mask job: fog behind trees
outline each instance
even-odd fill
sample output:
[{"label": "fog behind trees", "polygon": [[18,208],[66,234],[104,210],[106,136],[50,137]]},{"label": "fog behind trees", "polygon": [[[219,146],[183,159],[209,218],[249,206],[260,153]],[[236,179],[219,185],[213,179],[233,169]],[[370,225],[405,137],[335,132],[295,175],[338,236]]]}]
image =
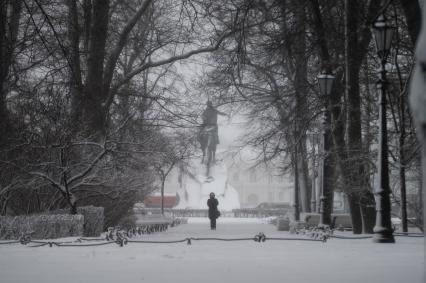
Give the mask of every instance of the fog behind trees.
[{"label": "fog behind trees", "polygon": [[[188,1],[42,0],[8,0],[1,3],[0,42],[0,214],[24,214],[67,207],[74,214],[78,205],[92,204],[106,207],[107,221],[112,224],[122,217],[134,203],[156,189],[159,169],[181,164],[199,153],[196,137],[200,124],[200,115],[208,98],[222,111],[248,121],[247,131],[240,142],[256,152],[259,161],[270,164],[295,178],[302,211],[310,211],[311,185],[318,171],[319,160],[324,162],[324,182],[325,208],[330,216],[334,190],[343,191],[348,197],[355,233],[371,232],[370,222],[374,215],[368,208],[374,203],[373,190],[377,153],[377,94],[375,89],[377,62],[370,27],[381,10],[381,1],[295,1]],[[394,203],[400,203],[407,186],[412,199],[407,200],[411,213],[420,215],[419,190],[420,150],[407,104],[407,86],[413,63],[413,51],[420,25],[420,9],[417,1],[399,0],[387,5],[387,15],[397,30],[389,60],[389,96],[388,117],[390,162]],[[336,78],[331,94],[326,97],[319,95],[316,76],[323,71],[332,72]],[[324,142],[318,139],[324,133]]]}]

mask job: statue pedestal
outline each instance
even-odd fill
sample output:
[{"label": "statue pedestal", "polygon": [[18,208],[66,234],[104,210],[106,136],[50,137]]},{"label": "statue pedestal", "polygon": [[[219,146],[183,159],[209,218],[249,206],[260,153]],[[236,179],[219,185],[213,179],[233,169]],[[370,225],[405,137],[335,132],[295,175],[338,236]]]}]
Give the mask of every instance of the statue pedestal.
[{"label": "statue pedestal", "polygon": [[229,211],[231,210],[240,208],[239,195],[237,191],[233,187],[228,184],[227,179],[228,179],[226,166],[222,163],[218,162],[210,167],[210,176],[214,177],[208,182],[205,174],[206,170],[206,165],[199,163],[199,160],[195,160],[192,163],[195,174],[189,174],[186,182],[182,188],[178,192],[180,200],[177,208],[184,209],[186,208],[191,209],[207,209],[207,201],[211,192],[215,193],[216,197],[219,202],[219,210]]}]

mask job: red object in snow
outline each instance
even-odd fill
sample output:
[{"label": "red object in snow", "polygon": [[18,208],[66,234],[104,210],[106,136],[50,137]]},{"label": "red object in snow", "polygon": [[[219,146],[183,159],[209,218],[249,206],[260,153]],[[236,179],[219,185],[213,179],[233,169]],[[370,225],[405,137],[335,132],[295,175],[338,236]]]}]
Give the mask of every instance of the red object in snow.
[{"label": "red object in snow", "polygon": [[[145,198],[144,203],[146,208],[161,208],[161,196],[149,196]],[[172,208],[178,204],[178,197],[176,196],[164,196],[164,208]]]}]

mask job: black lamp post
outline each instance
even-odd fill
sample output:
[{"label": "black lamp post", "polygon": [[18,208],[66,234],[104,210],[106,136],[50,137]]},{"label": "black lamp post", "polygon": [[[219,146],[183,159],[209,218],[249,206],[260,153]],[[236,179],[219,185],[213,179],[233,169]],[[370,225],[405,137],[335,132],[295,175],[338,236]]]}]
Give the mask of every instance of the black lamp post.
[{"label": "black lamp post", "polygon": [[378,56],[381,62],[381,66],[379,72],[379,79],[376,84],[377,90],[379,94],[379,143],[378,166],[378,173],[379,181],[375,189],[376,219],[373,241],[379,243],[395,243],[391,221],[391,211],[390,194],[389,177],[388,154],[387,128],[386,111],[386,88],[387,84],[386,75],[386,69],[385,69],[387,58],[390,52],[391,44],[393,33],[393,28],[389,26],[384,15],[382,13],[373,25],[373,30]]},{"label": "black lamp post", "polygon": [[311,136],[310,142],[311,140],[312,154],[313,158],[312,161],[312,176],[311,195],[311,212],[315,212],[316,210],[316,201],[317,203],[316,196],[317,191],[316,184],[316,180],[318,168],[314,158],[315,154],[315,147],[318,143],[317,141],[318,139],[315,133],[311,133],[310,138]]},{"label": "black lamp post", "polygon": [[[322,156],[323,154],[321,165],[321,195],[319,200],[320,202],[320,215],[319,226],[326,226],[324,222],[325,217],[325,207],[324,207],[326,199],[324,195],[325,175],[324,177],[325,157],[325,119],[325,115],[323,118],[323,126],[321,138]],[[317,80],[318,78],[319,89],[322,97],[329,96],[332,90],[333,82],[335,78],[332,74],[328,73],[325,73],[318,75]]]}]

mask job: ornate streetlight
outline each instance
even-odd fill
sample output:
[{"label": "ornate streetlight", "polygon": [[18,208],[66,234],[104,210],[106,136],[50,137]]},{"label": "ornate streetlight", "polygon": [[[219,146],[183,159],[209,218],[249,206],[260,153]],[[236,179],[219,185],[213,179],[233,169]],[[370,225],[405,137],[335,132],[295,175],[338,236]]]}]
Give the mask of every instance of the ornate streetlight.
[{"label": "ornate streetlight", "polygon": [[[325,112],[323,118],[322,124],[323,123],[321,139],[321,148],[322,154],[321,169],[320,167],[321,172],[320,177],[321,175],[321,195],[319,200],[320,202],[320,215],[319,226],[326,226],[324,222],[325,217],[325,210],[324,203],[326,199],[324,195],[325,175],[324,177],[325,157],[325,118]],[[335,78],[332,74],[328,73],[324,73],[317,76],[319,87],[320,92],[321,96],[325,97],[330,95],[332,90],[333,82]]]},{"label": "ornate streetlight", "polygon": [[316,196],[317,194],[316,177],[319,176],[318,171],[318,165],[315,159],[314,160],[315,152],[316,152],[315,147],[319,144],[318,140],[318,136],[319,134],[315,132],[310,132],[310,142],[312,150],[312,177],[311,194],[311,198],[310,202],[311,206],[311,212],[316,212],[317,210],[317,201]]},{"label": "ornate streetlight", "polygon": [[384,15],[382,13],[373,24],[373,32],[377,50],[377,54],[381,62],[379,73],[379,79],[376,84],[377,90],[379,94],[379,142],[378,169],[379,181],[375,189],[376,219],[373,241],[379,243],[395,243],[391,221],[391,211],[390,194],[388,160],[387,124],[386,117],[386,88],[387,84],[386,75],[386,69],[385,69],[387,58],[390,52],[393,33],[393,28],[389,26]]},{"label": "ornate streetlight", "polygon": [[322,96],[326,96],[330,95],[335,77],[331,74],[329,73],[323,73],[317,76],[319,87],[320,93]]}]

